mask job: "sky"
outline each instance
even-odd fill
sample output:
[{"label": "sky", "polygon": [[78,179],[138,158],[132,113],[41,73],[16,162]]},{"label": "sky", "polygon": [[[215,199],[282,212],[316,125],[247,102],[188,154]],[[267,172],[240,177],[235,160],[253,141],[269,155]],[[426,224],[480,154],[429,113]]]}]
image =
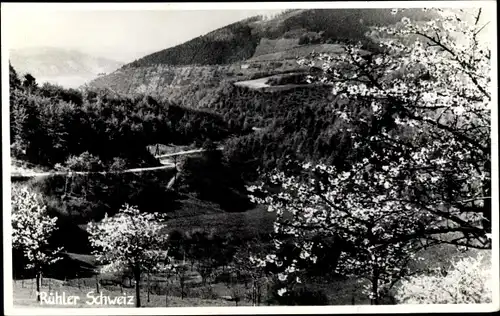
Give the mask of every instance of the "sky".
[{"label": "sky", "polygon": [[164,10],[138,10],[78,11],[19,10],[10,12],[2,23],[6,28],[5,32],[9,49],[16,49],[30,47],[52,47],[74,49],[100,57],[104,57],[123,62],[130,62],[147,54],[180,44],[195,37],[199,36],[226,25],[249,17],[261,14],[265,15],[278,13],[282,10],[186,10],[182,11]]}]

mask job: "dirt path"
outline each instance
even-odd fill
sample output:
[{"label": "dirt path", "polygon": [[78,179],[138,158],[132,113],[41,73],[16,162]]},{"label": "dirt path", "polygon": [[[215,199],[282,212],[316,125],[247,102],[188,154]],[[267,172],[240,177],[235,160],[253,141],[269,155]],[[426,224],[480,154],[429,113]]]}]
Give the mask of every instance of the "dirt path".
[{"label": "dirt path", "polygon": [[172,163],[167,163],[161,166],[141,168],[136,168],[124,170],[110,171],[91,172],[75,171],[62,171],[40,172],[15,172],[11,173],[11,178],[25,178],[44,177],[62,175],[72,176],[73,175],[82,175],[99,174],[103,175],[110,174],[138,173],[157,170],[166,169],[172,169],[176,166]]},{"label": "dirt path", "polygon": [[[82,175],[99,174],[103,175],[110,174],[138,173],[166,169],[172,169],[176,167],[176,165],[168,159],[162,160],[162,158],[166,158],[170,157],[186,155],[203,152],[206,150],[204,149],[194,149],[190,150],[167,154],[155,156],[155,158],[160,159],[161,166],[140,168],[136,168],[124,170],[110,171],[91,171],[87,172],[83,171],[59,171],[37,172],[24,171],[16,172],[11,172],[11,178],[27,178],[44,177],[62,175],[72,176],[73,175]],[[224,148],[219,146],[218,150],[222,150]]]}]

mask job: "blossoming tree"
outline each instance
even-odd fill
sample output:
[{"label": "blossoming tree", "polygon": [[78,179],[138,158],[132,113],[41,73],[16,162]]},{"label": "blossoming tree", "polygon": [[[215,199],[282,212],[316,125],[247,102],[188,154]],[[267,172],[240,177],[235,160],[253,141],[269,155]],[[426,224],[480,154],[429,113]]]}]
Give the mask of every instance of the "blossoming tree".
[{"label": "blossoming tree", "polygon": [[[323,67],[323,74],[308,77],[310,81],[331,84],[336,97],[332,107],[341,121],[352,124],[348,131],[352,146],[347,163],[341,166],[299,164],[300,172],[292,174],[283,170],[272,174],[270,182],[282,186],[278,193],[270,193],[265,197],[254,193],[254,199],[277,211],[276,231],[293,239],[302,259],[317,260],[313,250],[318,244],[309,241],[315,236],[336,237],[342,250],[337,268],[342,273],[364,277],[370,281],[368,293],[375,304],[399,279],[412,273],[407,264],[414,259],[419,249],[437,243],[450,243],[462,247],[491,248],[491,202],[490,165],[491,159],[490,126],[490,48],[477,38],[485,25],[480,23],[481,9],[467,19],[467,12],[452,12],[436,9],[436,17],[430,21],[415,23],[405,17],[395,26],[373,28],[371,35],[381,48],[377,51],[369,53],[361,49],[361,45],[345,46],[345,53],[336,55],[318,54],[299,60],[300,64]],[[291,262],[281,276],[282,281],[299,269]],[[266,191],[264,185],[251,187],[251,191]]]},{"label": "blossoming tree", "polygon": [[168,239],[168,235],[162,232],[161,215],[150,213],[141,213],[136,207],[125,204],[115,216],[109,217],[106,215],[104,219],[98,223],[89,223],[87,230],[90,234],[89,239],[93,247],[95,248],[94,253],[97,257],[98,261],[105,264],[104,270],[111,271],[123,271],[124,267],[130,269],[133,273],[135,282],[136,296],[136,307],[141,307],[140,296],[140,290],[141,274],[144,272],[150,272],[161,271],[167,259],[166,247]]},{"label": "blossoming tree", "polygon": [[417,275],[403,281],[396,294],[396,299],[401,302],[412,304],[444,304],[448,303],[455,304],[468,304],[491,303],[492,299],[492,280],[493,282],[491,261],[486,259],[480,254],[476,258],[472,257],[464,258],[454,263],[452,269],[444,275],[438,271],[429,275]]},{"label": "blossoming tree", "polygon": [[[242,274],[244,278],[249,278],[251,283],[251,290],[249,294],[253,306],[260,305],[262,296],[262,291],[263,287],[268,281],[266,270],[266,265],[267,261],[262,259],[264,256],[262,247],[256,242],[252,242],[241,247],[241,248],[235,255],[233,260],[234,262],[234,267],[238,274]],[[245,281],[245,287],[247,284]]]},{"label": "blossoming tree", "polygon": [[51,217],[47,214],[45,205],[43,205],[37,194],[32,192],[27,187],[13,187],[12,198],[12,237],[13,247],[22,250],[29,263],[26,268],[34,270],[36,277],[36,299],[40,302],[40,285],[41,275],[43,268],[58,261],[61,257],[59,255],[62,248],[52,249],[48,241],[53,232],[57,229],[56,221],[58,217]]}]

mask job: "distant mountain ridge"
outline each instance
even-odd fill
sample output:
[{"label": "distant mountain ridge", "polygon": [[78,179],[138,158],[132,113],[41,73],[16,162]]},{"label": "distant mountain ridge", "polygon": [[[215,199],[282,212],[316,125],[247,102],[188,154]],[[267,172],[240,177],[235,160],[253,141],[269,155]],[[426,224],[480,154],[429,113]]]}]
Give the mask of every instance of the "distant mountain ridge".
[{"label": "distant mountain ridge", "polygon": [[68,87],[77,87],[88,81],[96,78],[99,74],[103,75],[114,71],[124,64],[122,62],[100,57],[93,56],[76,50],[48,47],[29,47],[31,48],[13,49],[9,51],[9,59],[14,68],[20,73],[30,73],[41,83],[46,81]]}]

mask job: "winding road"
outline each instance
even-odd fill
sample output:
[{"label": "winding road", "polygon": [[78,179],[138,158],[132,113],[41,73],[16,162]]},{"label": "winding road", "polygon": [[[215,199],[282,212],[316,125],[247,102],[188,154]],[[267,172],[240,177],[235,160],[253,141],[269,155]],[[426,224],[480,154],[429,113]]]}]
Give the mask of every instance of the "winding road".
[{"label": "winding road", "polygon": [[[28,171],[24,172],[11,172],[11,178],[31,178],[64,175],[70,176],[75,175],[82,175],[99,174],[103,175],[110,174],[137,173],[166,169],[172,169],[176,167],[176,164],[165,158],[188,155],[196,153],[204,152],[206,149],[195,149],[168,154],[158,155],[154,157],[159,159],[162,166],[149,167],[128,169],[124,170],[108,171],[60,171],[36,172],[32,172]],[[224,148],[222,146],[217,148],[217,150],[221,150]]]},{"label": "winding road", "polygon": [[62,175],[72,176],[73,175],[79,175],[102,174],[100,175],[113,174],[136,173],[151,171],[165,169],[171,169],[176,167],[173,163],[166,163],[161,166],[141,168],[128,169],[124,170],[110,171],[99,171],[91,172],[93,171],[88,172],[80,171],[60,171],[38,172],[11,172],[11,178],[25,178],[44,177]]}]

